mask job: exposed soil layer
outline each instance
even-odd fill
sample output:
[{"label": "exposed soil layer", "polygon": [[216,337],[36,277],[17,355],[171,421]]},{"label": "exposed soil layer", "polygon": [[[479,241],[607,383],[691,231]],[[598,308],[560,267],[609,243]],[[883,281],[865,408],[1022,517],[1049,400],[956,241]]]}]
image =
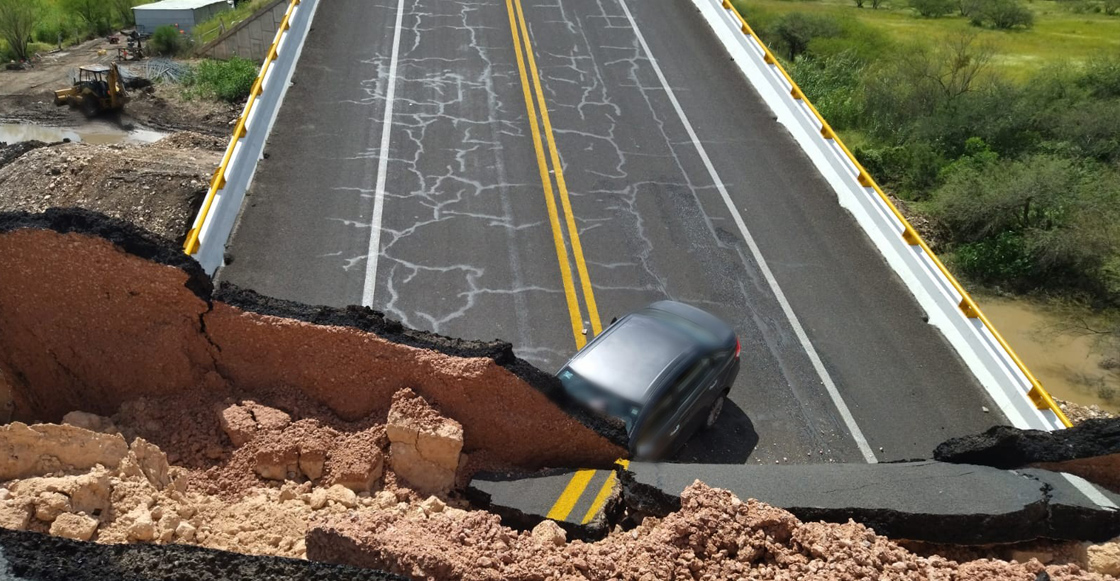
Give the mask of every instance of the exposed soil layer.
[{"label": "exposed soil layer", "polygon": [[125,222],[87,211],[55,209],[42,214],[0,213],[0,351],[0,369],[11,380],[16,419],[56,421],[75,408],[109,416],[123,403],[140,399],[230,390],[242,397],[273,396],[281,385],[332,411],[340,420],[355,422],[386,416],[394,392],[408,387],[464,427],[464,450],[475,468],[609,465],[625,453],[625,433],[620,423],[579,407],[558,388],[555,379],[513,356],[509,343],[464,341],[406,329],[375,311],[358,307],[335,309],[278,301],[228,286],[212,298],[209,278],[175,245]]},{"label": "exposed soil layer", "polygon": [[[212,138],[195,134],[186,134],[143,145],[96,145],[69,143],[44,146],[35,142],[10,146],[0,152],[0,210],[40,212],[52,207],[81,207],[121,219],[175,242],[181,242],[189,229],[206,192],[211,175],[222,155],[210,147]],[[3,160],[15,156],[9,164]]]},{"label": "exposed soil layer", "polygon": [[566,542],[557,526],[547,521],[531,532],[520,532],[501,526],[499,517],[483,512],[420,515],[377,513],[340,517],[327,515],[315,517],[306,541],[310,559],[384,569],[416,579],[464,579],[473,580],[570,578],[579,579],[853,579],[1037,580],[1043,572],[1053,579],[1107,579],[1073,565],[1043,566],[1037,560],[1023,564],[986,560],[959,563],[937,556],[919,557],[860,524],[803,523],[787,512],[752,500],[742,501],[730,493],[696,483],[683,492],[681,510],[660,519],[649,517],[631,531],[617,530],[598,543]]},{"label": "exposed soil layer", "polygon": [[183,545],[108,545],[57,538],[35,533],[0,529],[0,577],[24,581],[92,581],[114,580],[179,581],[186,579],[197,581],[386,581],[402,579],[397,576],[374,570],[313,562],[297,559],[256,556]]}]

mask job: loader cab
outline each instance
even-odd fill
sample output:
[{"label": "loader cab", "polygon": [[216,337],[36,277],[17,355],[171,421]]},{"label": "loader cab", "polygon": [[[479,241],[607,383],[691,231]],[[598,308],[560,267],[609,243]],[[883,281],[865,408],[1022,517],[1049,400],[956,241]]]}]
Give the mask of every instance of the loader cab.
[{"label": "loader cab", "polygon": [[87,65],[79,68],[78,79],[78,86],[84,89],[87,88],[100,98],[104,99],[109,97],[109,80],[110,66],[98,64],[96,65]]}]

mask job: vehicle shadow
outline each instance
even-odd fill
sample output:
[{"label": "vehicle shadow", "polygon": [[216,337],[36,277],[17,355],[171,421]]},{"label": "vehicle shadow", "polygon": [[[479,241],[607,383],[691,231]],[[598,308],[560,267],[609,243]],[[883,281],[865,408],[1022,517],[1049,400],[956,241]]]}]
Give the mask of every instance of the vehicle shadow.
[{"label": "vehicle shadow", "polygon": [[759,442],[759,438],[750,419],[742,409],[728,398],[716,423],[711,429],[698,431],[679,452],[667,461],[681,463],[741,464],[746,462]]}]

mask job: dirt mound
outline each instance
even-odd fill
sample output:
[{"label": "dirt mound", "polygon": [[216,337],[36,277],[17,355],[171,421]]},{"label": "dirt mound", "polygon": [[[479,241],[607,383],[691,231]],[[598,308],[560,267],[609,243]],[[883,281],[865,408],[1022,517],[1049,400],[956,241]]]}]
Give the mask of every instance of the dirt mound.
[{"label": "dirt mound", "polygon": [[8,165],[26,153],[35,149],[48,146],[48,143],[40,141],[26,141],[12,144],[0,143],[0,169]]},{"label": "dirt mound", "polygon": [[163,147],[181,149],[197,149],[224,153],[229,143],[229,137],[225,136],[217,136],[189,131],[181,131],[161,139],[158,143]]},{"label": "dirt mound", "polygon": [[183,239],[207,190],[208,183],[221,158],[220,153],[205,145],[204,135],[170,136],[168,143],[159,142],[145,145],[94,145],[73,143],[34,148],[24,151],[10,163],[0,165],[0,211],[22,210],[36,212],[52,207],[81,207],[126,220],[173,241]]},{"label": "dirt mound", "polygon": [[483,512],[397,513],[315,517],[307,538],[309,559],[384,569],[418,579],[460,579],[473,580],[571,578],[596,579],[816,579],[992,579],[1034,581],[1044,570],[1053,579],[1104,579],[1071,565],[1045,567],[1036,561],[1022,564],[983,560],[960,564],[937,556],[919,557],[859,524],[802,523],[785,511],[752,500],[743,502],[732,494],[697,482],[682,493],[682,509],[661,520],[649,518],[632,531],[617,530],[600,543],[564,542],[546,530],[525,533],[502,527],[497,516]]}]

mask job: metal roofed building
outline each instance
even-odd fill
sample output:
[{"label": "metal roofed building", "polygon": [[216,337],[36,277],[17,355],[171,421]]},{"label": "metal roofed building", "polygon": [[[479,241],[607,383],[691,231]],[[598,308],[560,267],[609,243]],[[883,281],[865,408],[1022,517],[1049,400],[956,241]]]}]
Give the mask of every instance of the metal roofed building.
[{"label": "metal roofed building", "polygon": [[231,3],[227,0],[164,0],[157,2],[132,7],[135,17],[137,29],[143,33],[153,33],[157,27],[167,25],[177,26],[181,30],[189,33],[194,26],[210,19],[219,13],[231,9]]}]

